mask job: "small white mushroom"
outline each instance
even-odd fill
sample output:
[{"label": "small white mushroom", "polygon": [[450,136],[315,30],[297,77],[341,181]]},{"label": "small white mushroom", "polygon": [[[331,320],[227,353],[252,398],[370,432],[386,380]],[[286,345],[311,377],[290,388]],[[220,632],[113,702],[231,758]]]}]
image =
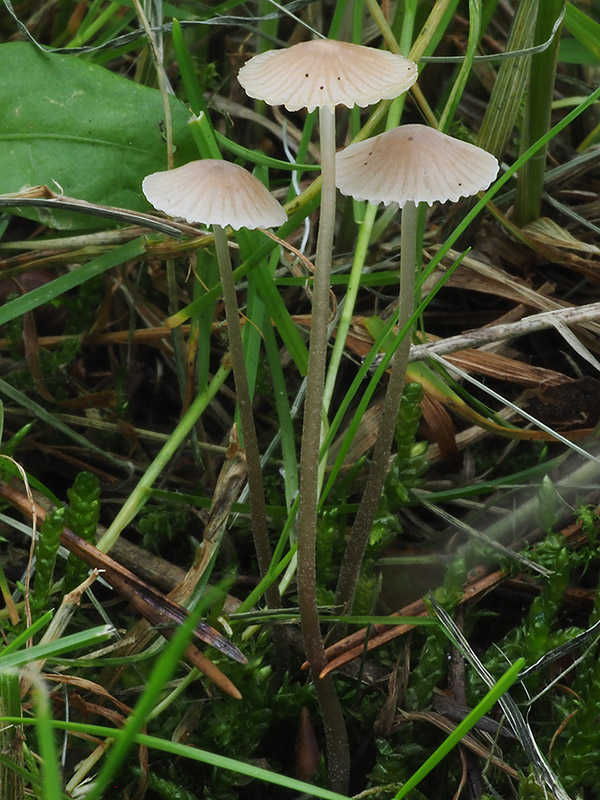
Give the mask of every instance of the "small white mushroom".
[{"label": "small white mushroom", "polygon": [[402,395],[411,340],[410,319],[414,311],[415,273],[417,266],[417,208],[419,203],[444,202],[475,194],[489,186],[497,175],[498,163],[494,156],[479,148],[423,125],[411,124],[401,126],[362,142],[350,145],[336,155],[336,185],[343,194],[375,204],[396,202],[402,208],[398,329],[406,333],[395,351],[366,487],[341,565],[335,602],[346,610],[351,604],[360,566],[385,479]]},{"label": "small white mushroom", "polygon": [[285,211],[258,179],[240,166],[220,160],[206,159],[189,163],[176,169],[151,174],[144,178],[142,185],[144,194],[154,207],[192,223],[201,223],[212,226],[223,295],[229,336],[229,346],[235,381],[236,396],[246,457],[252,527],[260,574],[264,576],[271,560],[271,551],[268,534],[261,463],[240,327],[239,312],[227,238],[224,228],[228,225],[237,230],[242,227],[250,229],[280,226],[288,219]]},{"label": "small white mushroom", "polygon": [[425,202],[431,206],[435,202],[456,201],[460,198],[473,195],[489,186],[498,173],[498,163],[495,157],[481,148],[447,135],[424,125],[410,124],[401,126],[367,140],[350,145],[336,155],[336,184],[341,192],[358,200],[388,204],[396,201],[401,208],[409,201],[414,203]]},{"label": "small white mushroom", "polygon": [[299,506],[297,520],[298,550],[298,592],[302,632],[308,660],[324,718],[327,735],[328,759],[332,772],[342,776],[347,770],[348,747],[345,730],[332,684],[320,680],[319,674],[324,658],[324,648],[315,601],[316,591],[315,557],[317,512],[320,485],[319,456],[324,405],[324,381],[327,353],[330,276],[335,220],[336,189],[335,184],[335,105],[364,106],[401,95],[417,80],[418,68],[412,61],[384,51],[332,40],[316,40],[297,44],[285,50],[268,51],[249,60],[239,72],[238,79],[250,97],[263,100],[272,105],[283,105],[291,112],[305,107],[309,112],[318,107],[321,154],[321,206],[316,254],[309,354],[300,464]]},{"label": "small white mushroom", "polygon": [[337,105],[366,107],[383,99],[393,99],[409,89],[417,79],[418,71],[416,64],[407,58],[381,50],[345,42],[325,39],[298,43],[284,50],[271,50],[253,57],[239,71],[238,80],[250,97],[263,100],[271,105],[284,105],[289,112],[304,108],[311,111],[318,107],[333,107]]},{"label": "small white mushroom", "polygon": [[288,218],[283,208],[256,177],[247,170],[233,163],[214,159],[205,159],[192,162],[172,170],[153,173],[144,178],[142,188],[146,197],[154,207],[174,217],[182,218],[191,223],[202,223],[208,225],[230,226],[236,230],[242,227],[250,229],[281,226]]}]

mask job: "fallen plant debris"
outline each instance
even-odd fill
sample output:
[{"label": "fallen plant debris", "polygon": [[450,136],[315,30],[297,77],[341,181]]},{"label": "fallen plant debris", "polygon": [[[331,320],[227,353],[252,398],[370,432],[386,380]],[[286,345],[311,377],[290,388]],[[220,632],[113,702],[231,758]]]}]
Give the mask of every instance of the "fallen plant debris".
[{"label": "fallen plant debris", "polygon": [[291,796],[488,800],[499,797],[594,800],[600,780],[599,673],[600,566],[598,537],[600,330],[598,217],[600,8],[588,0],[439,0],[386,3],[189,4],[34,3],[26,0],[0,18],[0,101],[0,593],[1,796],[234,800]]}]

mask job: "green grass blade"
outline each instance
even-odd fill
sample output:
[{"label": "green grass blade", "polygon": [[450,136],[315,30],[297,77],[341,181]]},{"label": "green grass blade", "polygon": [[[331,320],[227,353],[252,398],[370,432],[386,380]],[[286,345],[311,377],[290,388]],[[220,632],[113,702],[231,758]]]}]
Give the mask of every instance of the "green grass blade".
[{"label": "green grass blade", "polygon": [[39,681],[33,690],[33,694],[39,754],[42,761],[42,780],[44,800],[62,800],[63,796],[61,789],[62,783],[59,768],[60,761],[57,750],[54,730],[52,726],[51,705],[46,687]]},{"label": "green grass blade", "polygon": [[56,640],[44,644],[34,645],[33,647],[6,655],[0,655],[0,671],[18,668],[35,661],[56,656],[62,653],[96,644],[109,638],[113,635],[113,629],[107,625],[102,625],[75,634],[71,634]]},{"label": "green grass blade", "polygon": [[[263,299],[270,310],[276,327],[298,369],[303,376],[306,372],[308,353],[306,345],[280,295],[271,277],[258,270],[256,278],[259,290]],[[283,239],[296,229],[318,204],[318,195],[306,192],[302,199],[298,199],[297,206],[287,222],[276,232]],[[187,321],[193,313],[207,306],[218,298],[221,288],[219,283],[202,297],[194,301],[166,321],[169,326],[174,327]],[[234,278],[237,283],[267,257],[277,245],[269,238],[247,260],[234,270]]]},{"label": "green grass blade", "polygon": [[430,55],[435,49],[444,36],[446,29],[453,17],[459,0],[438,0],[434,4],[413,45],[407,56],[418,63],[423,55]]},{"label": "green grass blade", "polygon": [[186,93],[189,105],[196,116],[203,112],[208,116],[208,111],[194,68],[193,60],[184,38],[182,29],[178,19],[173,19],[172,30],[172,42],[183,86]]},{"label": "green grass blade", "polygon": [[[481,126],[477,140],[477,145],[492,153],[498,158],[502,158],[519,112],[527,80],[529,68],[529,56],[507,59],[501,65]],[[522,0],[517,9],[507,44],[507,50],[519,50],[529,47],[533,42],[538,0]]]},{"label": "green grass blade", "polygon": [[[547,49],[531,57],[531,65],[524,118],[521,134],[521,146],[523,151],[546,133],[550,126],[551,112],[560,37],[560,21],[564,7],[564,0],[546,0],[539,7],[535,33],[535,45],[541,44],[550,38],[555,28],[553,41]],[[541,204],[546,166],[546,147],[541,147],[519,172],[517,184],[517,194],[513,218],[516,224],[521,227],[540,216]]]},{"label": "green grass blade", "polygon": [[470,75],[474,57],[478,48],[481,31],[482,13],[480,0],[469,0],[469,33],[465,57],[453,86],[449,97],[439,121],[439,130],[447,133],[454,118],[455,113],[464,91],[468,79]]},{"label": "green grass blade", "polygon": [[[250,395],[254,395],[259,364],[262,335],[265,319],[269,319],[269,314],[265,315],[265,304],[254,279],[258,271],[266,272],[273,279],[267,263],[264,259],[261,264],[254,270],[249,275],[245,314],[246,319],[243,326],[243,344]],[[261,244],[261,234],[256,232],[242,229],[235,234],[239,244],[242,259],[249,257]]]},{"label": "green grass blade", "polygon": [[188,123],[198,150],[202,159],[212,158],[221,160],[222,156],[209,115],[203,111],[198,115],[191,118]]},{"label": "green grass blade", "polygon": [[[197,393],[205,392],[209,384],[211,348],[201,344],[211,342],[212,327],[215,314],[216,302],[212,302],[194,313],[191,318],[190,343],[197,347],[196,360],[196,389]],[[203,249],[196,254],[196,277],[193,288],[193,300],[203,298],[210,288],[219,282],[219,277],[217,263],[210,253]]]},{"label": "green grass blade", "polygon": [[80,285],[112,268],[135,258],[143,254],[145,250],[144,239],[140,237],[94,259],[72,271],[67,273],[44,285],[30,291],[26,294],[7,303],[0,309],[0,325],[1,325],[61,296],[70,290]]},{"label": "green grass blade", "polygon": [[266,325],[263,332],[265,347],[269,370],[273,388],[275,404],[281,437],[286,504],[289,509],[298,490],[298,466],[295,434],[284,373],[281,364],[281,358],[272,326]]},{"label": "green grass blade", "polygon": [[[23,729],[19,726],[10,725],[6,726],[2,725],[0,729],[0,752],[11,757],[0,763],[0,784],[3,800],[21,800],[24,796],[25,785],[23,764],[24,760],[24,742]],[[15,671],[0,673],[0,713],[11,716],[20,714],[22,712],[19,674]]]},{"label": "green grass blade", "polygon": [[[89,449],[100,454],[108,461],[122,470],[132,468],[130,463],[111,455],[103,448],[96,445],[91,441],[70,428],[39,404],[14,387],[7,381],[0,379],[0,393],[9,398],[26,410],[34,417],[39,419],[84,449]],[[47,490],[43,493],[47,494]]]},{"label": "green grass blade", "polygon": [[118,771],[127,754],[133,745],[136,735],[149,718],[166,683],[171,679],[188,644],[197,623],[212,600],[210,592],[189,615],[182,625],[177,628],[172,638],[155,663],[144,690],[115,743],[111,749],[88,795],[86,800],[99,800]]},{"label": "green grass blade", "polygon": [[[317,797],[323,800],[350,800],[348,796],[256,766],[251,763],[244,762],[194,747],[144,734],[136,733],[132,738],[133,742],[157,751],[172,755],[176,758],[183,758],[230,771],[243,776],[297,792],[304,793],[311,797]],[[53,727],[60,730],[66,730],[91,736],[118,739],[126,735],[124,730],[101,726],[53,720]],[[0,721],[15,724],[31,724],[34,722],[29,718],[2,716]],[[87,800],[97,800],[98,794],[87,794]]]},{"label": "green grass blade", "polygon": [[185,440],[198,419],[208,406],[225,381],[232,368],[221,365],[206,391],[196,397],[172,433],[125,502],[111,524],[97,544],[98,549],[108,552],[122,531],[134,518],[150,497],[149,490],[180,446]]},{"label": "green grass blade", "polygon": [[575,6],[569,1],[567,4],[564,24],[571,35],[591,53],[592,53],[596,60],[600,60],[600,23]]},{"label": "green grass blade", "polygon": [[40,617],[30,626],[24,631],[13,639],[7,646],[3,648],[0,654],[0,658],[8,655],[19,649],[40,630],[48,624],[52,618],[53,614],[53,610],[49,610]]},{"label": "green grass blade", "polygon": [[306,346],[287,308],[275,286],[270,275],[260,268],[255,271],[254,278],[260,293],[269,311],[277,329],[297,367],[301,374],[305,374],[308,362],[308,354]]},{"label": "green grass blade", "polygon": [[308,171],[320,171],[320,165],[286,161],[268,156],[259,151],[247,148],[231,140],[227,137],[215,130],[215,135],[217,143],[224,149],[236,156],[252,163],[280,170],[293,171],[297,170]]},{"label": "green grass blade", "polygon": [[501,696],[505,694],[517,679],[520,671],[525,663],[525,659],[521,658],[516,661],[505,673],[447,738],[421,766],[402,787],[399,792],[395,795],[394,800],[401,800],[427,776],[493,706]]}]

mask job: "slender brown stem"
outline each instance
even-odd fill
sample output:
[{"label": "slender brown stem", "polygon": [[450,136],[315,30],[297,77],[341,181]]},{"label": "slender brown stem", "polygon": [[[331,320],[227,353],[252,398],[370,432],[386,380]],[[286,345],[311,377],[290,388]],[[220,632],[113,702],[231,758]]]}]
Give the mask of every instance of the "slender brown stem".
[{"label": "slender brown stem", "polygon": [[318,678],[326,662],[319,621],[316,594],[316,543],[317,511],[320,485],[319,464],[323,411],[323,393],[326,361],[331,259],[335,218],[335,115],[333,109],[321,108],[320,114],[322,175],[321,210],[315,267],[311,329],[301,450],[298,522],[298,593],[301,625],[305,649],[322,714],[327,744],[329,785],[334,791],[347,792],[349,773],[349,754],[346,730],[342,712],[332,680]]},{"label": "slender brown stem", "polygon": [[[341,606],[342,613],[350,613],[364,554],[385,481],[404,384],[411,342],[410,330],[400,343],[393,357],[392,367],[379,424],[377,437],[367,481],[342,562],[336,592],[336,605]],[[400,281],[400,296],[398,316],[398,329],[404,328],[414,310],[414,292],[416,265],[416,221],[417,207],[409,201],[404,207],[402,213]]]},{"label": "slender brown stem", "polygon": [[[236,392],[237,403],[240,417],[242,438],[246,457],[251,522],[260,575],[264,576],[268,569],[272,554],[268,536],[268,530],[262,470],[245,362],[235,286],[226,234],[222,227],[215,224],[213,228],[215,245],[225,307]],[[266,594],[269,607],[274,608],[280,607],[280,599],[277,587],[272,585]]]}]

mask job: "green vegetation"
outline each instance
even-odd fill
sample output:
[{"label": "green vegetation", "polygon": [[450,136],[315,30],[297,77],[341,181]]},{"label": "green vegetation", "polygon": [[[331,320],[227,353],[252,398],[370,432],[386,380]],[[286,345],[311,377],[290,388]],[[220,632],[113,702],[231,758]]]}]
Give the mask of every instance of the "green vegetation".
[{"label": "green vegetation", "polygon": [[[199,4],[59,0],[44,6],[25,0],[0,15],[0,593],[0,796],[3,800],[85,798],[228,800],[286,796],[416,798],[594,798],[600,779],[600,618],[598,505],[600,412],[598,266],[600,3],[596,0],[425,0]],[[290,76],[305,90],[314,65],[279,68],[262,95],[242,68],[252,57],[313,39],[366,45],[406,74],[389,89],[379,60],[365,94],[331,104],[282,97],[279,82]],[[461,166],[451,203],[436,195],[436,179],[455,157],[419,167],[423,185],[402,206],[378,204],[388,173],[369,161],[378,141],[403,125],[427,125],[492,153],[500,165],[495,180]],[[226,160],[251,171],[284,223],[273,232],[239,220],[252,201],[235,183],[236,217],[206,209],[221,188],[190,182],[178,191],[175,219],[150,206],[141,181],[198,159]],[[335,189],[335,152],[368,141],[357,150],[378,186]],[[340,59],[331,86],[319,67],[317,96],[346,91],[346,72],[369,73],[354,54]]]}]

